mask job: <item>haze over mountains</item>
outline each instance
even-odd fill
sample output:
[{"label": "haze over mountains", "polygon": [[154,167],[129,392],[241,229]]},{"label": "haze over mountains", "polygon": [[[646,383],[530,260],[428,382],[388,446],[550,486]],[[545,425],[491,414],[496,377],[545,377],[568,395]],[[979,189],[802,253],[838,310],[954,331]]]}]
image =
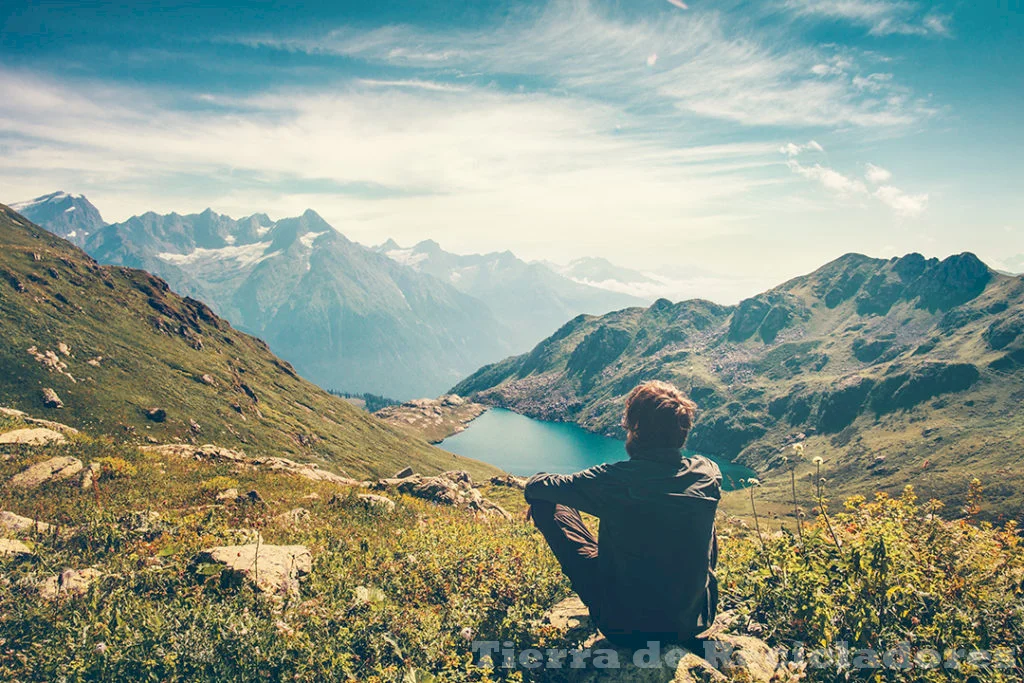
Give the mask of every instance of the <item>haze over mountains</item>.
[{"label": "haze over mountains", "polygon": [[374,249],[395,261],[448,283],[463,292],[483,300],[508,329],[507,338],[512,349],[517,353],[527,350],[580,311],[608,311],[649,303],[649,299],[587,285],[559,273],[546,264],[524,262],[509,251],[480,255],[458,255],[443,250],[437,242],[428,239],[406,250],[390,240]]},{"label": "haze over mountains", "polygon": [[142,269],[164,278],[176,292],[204,301],[238,327],[264,339],[305,376],[327,388],[405,398],[436,395],[482,365],[525,350],[579,312],[598,313],[646,303],[650,300],[579,283],[541,264],[527,264],[510,253],[462,256],[444,251],[430,240],[404,251],[391,241],[372,250],[349,240],[311,210],[298,217],[273,221],[263,213],[237,219],[210,211],[189,215],[148,213],[106,226],[87,199],[60,192],[20,204],[39,224],[75,241],[100,262]]}]

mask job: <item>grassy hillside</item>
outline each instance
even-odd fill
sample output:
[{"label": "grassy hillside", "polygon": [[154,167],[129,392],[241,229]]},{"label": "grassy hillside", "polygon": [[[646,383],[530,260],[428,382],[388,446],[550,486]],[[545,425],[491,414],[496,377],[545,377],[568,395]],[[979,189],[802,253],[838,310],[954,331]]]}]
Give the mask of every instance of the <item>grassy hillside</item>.
[{"label": "grassy hillside", "polygon": [[[461,468],[482,476],[496,471],[492,467],[445,453],[389,426],[299,377],[290,365],[274,356],[263,342],[237,331],[200,302],[175,295],[163,281],[139,270],[99,266],[83,252],[0,205],[0,393],[0,404],[59,419],[71,425],[131,442],[212,442],[257,453],[318,462],[353,476],[388,475],[410,463],[425,473]],[[65,405],[59,409],[44,408],[43,388],[53,388]],[[153,408],[164,412],[162,422],[147,417]]]},{"label": "grassy hillside", "polygon": [[[697,450],[736,460],[764,474],[766,497],[786,501],[792,462],[782,459],[792,442],[806,440],[808,452],[827,459],[833,467],[832,482],[843,496],[883,489],[895,494],[910,480],[925,494],[959,506],[971,477],[982,477],[991,495],[984,514],[994,517],[1024,513],[1024,428],[1011,409],[1024,397],[1024,279],[994,273],[970,253],[931,261],[915,254],[886,261],[852,254],[730,308],[703,301],[657,302],[648,309],[632,308],[600,317],[579,316],[529,353],[484,368],[454,388],[455,393],[543,418],[573,421],[595,431],[621,436],[620,417],[624,395],[638,382],[654,378],[672,381],[691,394],[702,408],[689,445]],[[805,479],[812,473],[809,463],[797,464],[797,476]]]},{"label": "grassy hillside", "polygon": [[[542,614],[570,590],[539,534],[524,520],[522,492],[484,485],[482,492],[516,514],[509,522],[390,493],[394,509],[361,503],[362,490],[228,462],[195,461],[80,434],[62,446],[7,447],[0,463],[0,509],[55,526],[44,531],[0,529],[0,537],[21,539],[32,555],[0,555],[0,679],[13,681],[94,680],[225,681],[567,681],[570,669],[483,669],[473,665],[471,640],[509,642],[513,648],[579,648],[580,636],[542,622]],[[980,648],[1009,657],[1008,668],[953,660],[955,668],[838,671],[834,664],[807,671],[807,680],[943,681],[948,680],[1015,681],[1024,670],[1011,649],[1024,637],[1024,555],[1014,527],[995,529],[966,521],[945,523],[929,516],[936,508],[906,492],[898,499],[854,500],[844,509],[804,526],[801,538],[765,518],[748,526],[722,516],[719,520],[721,603],[732,632],[758,634],[773,646],[792,647],[797,640],[812,648],[840,644],[883,652],[899,643],[942,652]],[[313,558],[295,593],[280,598],[256,591],[249,582],[201,560],[204,548],[252,542],[258,533],[261,545],[303,545]],[[26,492],[9,483],[24,468],[54,456],[72,456],[100,469],[91,489],[83,490],[77,480],[53,481]],[[66,583],[57,600],[41,599],[39,586],[65,570],[92,571],[96,579],[79,593]],[[256,501],[217,498],[228,487],[260,494]],[[0,417],[0,433],[26,425]],[[750,681],[741,671],[731,681]],[[788,674],[774,680],[801,680]]]}]

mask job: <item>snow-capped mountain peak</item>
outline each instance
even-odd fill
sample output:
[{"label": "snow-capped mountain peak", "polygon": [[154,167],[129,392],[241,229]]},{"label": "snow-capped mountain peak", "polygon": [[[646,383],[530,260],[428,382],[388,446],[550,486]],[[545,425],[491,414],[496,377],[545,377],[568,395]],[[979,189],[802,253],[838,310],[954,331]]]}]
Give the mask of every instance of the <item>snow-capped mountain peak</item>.
[{"label": "snow-capped mountain peak", "polygon": [[98,210],[81,194],[72,194],[62,191],[58,191],[29,200],[11,203],[10,207],[36,224],[45,225],[51,232],[82,247],[87,237],[102,228],[105,224]]}]

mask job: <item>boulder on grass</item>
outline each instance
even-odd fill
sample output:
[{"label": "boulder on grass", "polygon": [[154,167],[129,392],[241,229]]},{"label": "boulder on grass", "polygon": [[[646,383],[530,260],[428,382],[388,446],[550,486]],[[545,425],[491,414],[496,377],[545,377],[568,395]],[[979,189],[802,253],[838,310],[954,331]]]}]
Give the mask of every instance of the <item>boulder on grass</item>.
[{"label": "boulder on grass", "polygon": [[51,444],[61,444],[67,441],[66,437],[61,433],[51,429],[39,427],[40,428],[27,428],[14,430],[0,434],[0,444],[46,445]]},{"label": "boulder on grass", "polygon": [[13,486],[24,488],[34,488],[44,483],[51,481],[65,480],[75,476],[83,470],[83,463],[76,458],[68,456],[61,456],[52,458],[34,465],[13,477],[9,482]]},{"label": "boulder on grass", "polygon": [[53,389],[49,388],[44,388],[42,391],[43,405],[48,408],[60,409],[64,407],[64,403]]},{"label": "boulder on grass", "polygon": [[38,585],[38,590],[41,598],[52,601],[60,597],[83,595],[88,592],[90,586],[102,576],[101,572],[92,568],[80,569],[66,569],[59,575],[51,576],[41,581]]},{"label": "boulder on grass", "polygon": [[33,551],[24,543],[20,541],[12,539],[0,538],[0,557],[4,557],[11,556],[22,559],[28,558],[34,555]]},{"label": "boulder on grass", "polygon": [[501,486],[524,490],[526,483],[526,478],[517,476],[510,474],[494,476],[490,480],[491,485]]},{"label": "boulder on grass", "polygon": [[761,640],[752,637],[716,632],[711,639],[698,641],[699,648],[692,650],[671,643],[658,643],[655,647],[635,649],[617,647],[603,638],[593,626],[587,607],[574,595],[552,607],[540,622],[566,632],[566,637],[581,644],[591,654],[582,660],[582,665],[574,668],[567,662],[561,667],[566,679],[572,683],[705,683],[733,680],[760,683],[787,679],[775,678],[779,665],[779,658],[776,652]]},{"label": "boulder on grass", "polygon": [[395,502],[388,497],[372,494],[358,494],[357,498],[365,507],[373,509],[378,509],[386,512],[390,512],[394,510],[396,506]]},{"label": "boulder on grass", "polygon": [[312,568],[312,558],[309,550],[304,546],[299,545],[283,546],[255,543],[244,545],[213,547],[202,552],[196,557],[195,564],[222,564],[225,568],[221,573],[221,585],[227,585],[244,580],[249,582],[262,592],[273,595],[297,594],[299,589],[299,578],[309,573]]},{"label": "boulder on grass", "polygon": [[52,527],[49,524],[18,515],[8,511],[0,511],[0,531],[30,533],[36,532],[41,533],[48,533]]},{"label": "boulder on grass", "polygon": [[299,525],[307,522],[311,519],[312,513],[307,509],[302,507],[298,507],[278,515],[274,519],[280,524],[287,527]]}]

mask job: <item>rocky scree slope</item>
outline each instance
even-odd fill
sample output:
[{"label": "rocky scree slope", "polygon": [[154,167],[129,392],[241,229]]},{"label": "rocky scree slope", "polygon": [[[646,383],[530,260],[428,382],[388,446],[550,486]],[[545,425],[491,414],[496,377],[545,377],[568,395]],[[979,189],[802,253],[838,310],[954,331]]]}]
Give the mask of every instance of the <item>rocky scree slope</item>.
[{"label": "rocky scree slope", "polygon": [[0,204],[0,396],[8,407],[60,416],[62,422],[129,441],[216,443],[257,453],[320,463],[353,476],[384,476],[411,462],[426,474],[459,468],[481,476],[497,473],[495,468],[446,453],[361,411],[304,380],[291,366],[271,353],[264,342],[237,331],[198,300],[176,295],[164,281],[140,270],[100,266],[84,253]]},{"label": "rocky scree slope", "polygon": [[[996,273],[967,252],[940,261],[915,254],[883,261],[852,253],[730,308],[699,300],[674,303],[661,299],[647,309],[630,308],[600,317],[578,316],[527,354],[484,367],[451,390],[473,400],[509,408],[542,419],[572,421],[594,431],[624,437],[620,421],[624,395],[640,381],[658,378],[676,383],[699,403],[700,413],[688,447],[735,460],[770,476],[789,467],[783,456],[791,442],[807,439],[808,454],[832,459],[831,487],[842,495],[898,488],[911,479],[927,494],[958,502],[970,478],[981,475],[989,481],[990,513],[1019,515],[1024,508],[1022,449],[1024,438],[1013,410],[1024,396],[1024,279]],[[808,464],[799,471],[804,478],[811,472]]]}]

